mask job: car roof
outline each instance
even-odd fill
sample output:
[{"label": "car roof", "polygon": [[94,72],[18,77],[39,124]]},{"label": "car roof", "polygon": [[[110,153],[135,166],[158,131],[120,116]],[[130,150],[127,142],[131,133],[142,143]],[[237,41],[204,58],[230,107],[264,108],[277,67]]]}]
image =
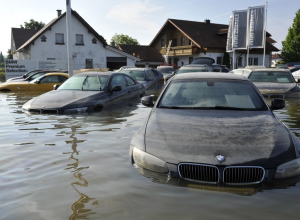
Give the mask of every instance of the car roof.
[{"label": "car roof", "polygon": [[104,72],[82,72],[74,75],[74,77],[79,76],[77,77],[84,76],[90,76],[92,75],[97,76],[111,76],[113,74],[122,74],[122,72],[115,72],[111,71],[108,71]]},{"label": "car roof", "polygon": [[178,74],[174,76],[173,80],[198,79],[224,79],[235,80],[239,80],[248,81],[248,79],[241,75],[234,74],[228,73],[209,72],[192,72],[194,73],[190,73]]},{"label": "car roof", "polygon": [[278,72],[289,72],[289,70],[287,69],[273,68],[260,68],[258,69],[253,69],[253,71],[263,71]]},{"label": "car roof", "polygon": [[179,67],[181,68],[188,67],[194,68],[192,67],[205,67],[209,65],[205,64],[188,64],[183,66]]},{"label": "car roof", "polygon": [[60,72],[53,72],[49,73],[46,73],[45,76],[57,75],[66,76],[64,77],[68,77],[70,76],[66,73]]},{"label": "car roof", "polygon": [[149,70],[152,68],[141,68],[135,67],[137,68],[127,68],[122,70],[139,70],[144,71],[145,70]]}]

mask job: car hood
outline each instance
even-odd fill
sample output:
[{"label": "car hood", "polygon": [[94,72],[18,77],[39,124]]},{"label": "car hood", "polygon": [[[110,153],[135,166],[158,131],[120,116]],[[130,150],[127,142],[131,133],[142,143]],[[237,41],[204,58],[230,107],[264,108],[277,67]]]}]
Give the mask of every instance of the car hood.
[{"label": "car hood", "polygon": [[289,92],[289,91],[297,86],[296,83],[277,83],[259,82],[254,82],[255,86],[259,89],[261,93],[266,94],[270,93],[283,94]]},{"label": "car hood", "polygon": [[295,149],[293,143],[287,130],[269,111],[241,111],[219,110],[192,110],[170,109],[154,109],[149,118],[147,125],[145,137],[145,145],[147,152],[158,157],[167,162],[177,164],[181,162],[187,162],[220,165],[215,159],[216,155],[220,154],[226,157],[226,161],[221,165],[251,165],[267,167],[271,168],[295,158]]},{"label": "car hood", "polygon": [[[62,108],[78,101],[82,101],[82,103],[86,103],[87,99],[92,99],[96,95],[102,95],[103,93],[104,92],[96,91],[87,91],[67,90],[55,90],[48,92],[37,97],[32,100],[28,101],[31,102],[29,108],[32,109],[57,109]],[[75,106],[76,107],[80,107],[80,103]]]}]

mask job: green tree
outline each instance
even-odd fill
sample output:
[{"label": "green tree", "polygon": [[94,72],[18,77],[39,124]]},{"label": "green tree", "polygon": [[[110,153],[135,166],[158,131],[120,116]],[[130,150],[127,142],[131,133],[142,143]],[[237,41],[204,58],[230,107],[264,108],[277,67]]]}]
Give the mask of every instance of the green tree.
[{"label": "green tree", "polygon": [[30,21],[28,22],[24,22],[24,26],[22,25],[20,25],[20,28],[27,29],[35,29],[39,30],[45,26],[45,23],[36,21],[34,19],[30,19]]},{"label": "green tree", "polygon": [[4,62],[4,57],[2,53],[2,50],[0,53],[0,64]]},{"label": "green tree", "polygon": [[282,48],[281,55],[282,59],[286,62],[295,62],[300,61],[300,9],[297,10],[296,15],[293,21],[292,28],[291,26],[288,30],[288,33],[286,37],[285,41],[282,42]]},{"label": "green tree", "polygon": [[119,34],[116,33],[113,37],[112,36],[111,42],[115,42],[116,45],[122,44],[131,45],[140,45],[138,41],[135,39],[127,35]]},{"label": "green tree", "polygon": [[7,59],[13,59],[13,56],[11,52],[11,49],[8,49],[7,54],[8,52]]}]

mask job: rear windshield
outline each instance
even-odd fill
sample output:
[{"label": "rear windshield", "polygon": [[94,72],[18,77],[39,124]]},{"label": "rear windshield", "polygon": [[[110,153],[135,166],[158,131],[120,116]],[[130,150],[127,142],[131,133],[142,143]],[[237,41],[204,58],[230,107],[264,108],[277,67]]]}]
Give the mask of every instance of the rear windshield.
[{"label": "rear windshield", "polygon": [[192,68],[188,67],[190,68],[180,68],[177,73],[178,74],[192,72],[208,72],[207,68],[205,67],[198,67]]},{"label": "rear windshield", "polygon": [[207,81],[172,81],[164,93],[159,104],[158,108],[179,108],[202,109],[223,109],[246,110],[266,110],[268,109],[266,105],[262,99],[253,87],[249,82],[227,81],[217,81],[209,80]]},{"label": "rear windshield", "polygon": [[79,77],[72,77],[70,78],[61,85],[58,89],[59,90],[73,90],[92,91],[100,91],[105,90],[107,84],[108,78],[108,76],[81,76]]},{"label": "rear windshield", "polygon": [[162,73],[166,73],[169,74],[167,73],[171,74],[174,70],[175,69],[171,67],[169,68],[157,68],[157,70],[158,70]]},{"label": "rear windshield", "polygon": [[119,72],[124,73],[128,75],[137,81],[145,81],[145,71],[135,70],[122,70]]},{"label": "rear windshield", "polygon": [[250,80],[254,82],[264,82],[281,83],[291,83],[295,82],[290,72],[280,71],[253,71],[249,77]]}]

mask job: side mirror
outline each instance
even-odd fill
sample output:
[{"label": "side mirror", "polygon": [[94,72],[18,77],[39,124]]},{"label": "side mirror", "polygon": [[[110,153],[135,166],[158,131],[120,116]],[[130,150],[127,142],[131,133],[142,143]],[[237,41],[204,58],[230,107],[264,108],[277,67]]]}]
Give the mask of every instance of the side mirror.
[{"label": "side mirror", "polygon": [[40,82],[40,80],[36,80],[37,81],[35,83],[39,84]]},{"label": "side mirror", "polygon": [[297,79],[295,79],[296,83],[298,83],[300,81]]},{"label": "side mirror", "polygon": [[117,85],[113,87],[111,91],[111,93],[118,91],[121,91],[122,89],[122,87],[121,86],[117,86]]},{"label": "side mirror", "polygon": [[56,83],[53,87],[54,90],[57,90],[59,87],[58,83],[57,85]]},{"label": "side mirror", "polygon": [[152,96],[143,96],[141,101],[143,105],[149,107],[153,107],[154,105]]},{"label": "side mirror", "polygon": [[149,77],[148,80],[149,81],[154,81],[154,78],[153,77]]},{"label": "side mirror", "polygon": [[275,98],[273,100],[272,98],[271,105],[271,110],[275,110],[284,108],[286,105],[284,100],[283,99]]}]

